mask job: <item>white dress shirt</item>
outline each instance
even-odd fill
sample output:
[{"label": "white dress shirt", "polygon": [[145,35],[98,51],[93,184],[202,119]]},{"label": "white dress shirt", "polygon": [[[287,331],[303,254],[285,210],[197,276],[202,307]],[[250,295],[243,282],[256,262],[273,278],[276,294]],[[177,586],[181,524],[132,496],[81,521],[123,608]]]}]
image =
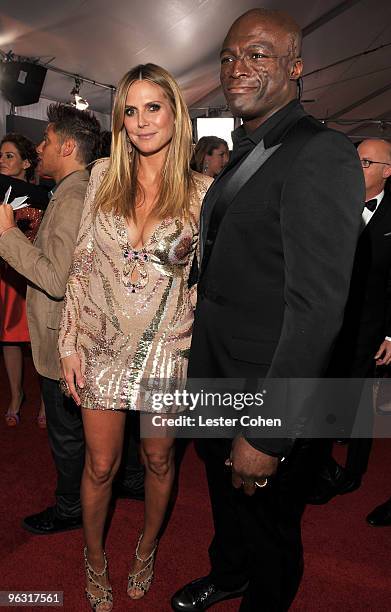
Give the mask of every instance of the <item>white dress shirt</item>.
[{"label": "white dress shirt", "polygon": [[373,198],[369,198],[372,200],[372,199],[376,199],[377,201],[376,208],[372,211],[365,207],[362,213],[362,218],[366,226],[370,220],[375,213],[378,208],[378,207],[384,196],[384,191],[383,189],[380,193]]}]

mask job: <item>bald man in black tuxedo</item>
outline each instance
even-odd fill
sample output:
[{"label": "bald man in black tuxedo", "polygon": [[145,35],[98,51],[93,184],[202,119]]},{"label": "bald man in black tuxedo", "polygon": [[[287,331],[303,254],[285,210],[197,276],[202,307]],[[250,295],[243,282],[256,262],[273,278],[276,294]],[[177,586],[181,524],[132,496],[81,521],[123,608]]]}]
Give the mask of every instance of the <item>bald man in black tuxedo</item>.
[{"label": "bald man in black tuxedo", "polygon": [[[256,380],[318,378],[325,373],[333,345],[342,324],[364,199],[363,175],[356,150],[345,136],[326,127],[305,113],[297,98],[297,83],[302,71],[300,28],[291,17],[276,11],[253,9],[236,20],[228,32],[221,53],[221,83],[233,115],[243,118],[243,125],[234,132],[234,150],[229,163],[210,188],[203,205],[201,217],[201,255],[198,298],[189,364],[190,379],[227,379]],[[171,599],[175,611],[204,610],[224,599],[243,596],[240,611],[280,612],[288,609],[295,596],[303,570],[300,525],[304,504],[306,445],[291,439],[256,438],[238,433],[234,440],[202,440],[216,535],[210,547],[211,574],[187,585]]]},{"label": "bald man in black tuxedo", "polygon": [[[361,396],[364,380],[375,376],[375,366],[388,366],[391,362],[391,296],[390,292],[391,268],[391,194],[385,189],[387,180],[391,175],[391,143],[381,139],[368,139],[359,144],[358,151],[363,168],[366,190],[366,201],[362,216],[363,227],[358,241],[347,305],[345,310],[343,326],[334,350],[330,366],[330,376],[358,380],[351,385],[352,393],[337,402],[337,409],[345,411],[348,417],[348,433],[353,426]],[[370,437],[372,405],[371,393],[364,405],[363,414],[368,435],[349,439],[345,468],[338,464],[332,457],[332,439],[320,444],[321,467],[320,474],[308,499],[309,503],[320,504],[326,503],[336,495],[352,492],[359,487],[367,468],[372,442]]]}]

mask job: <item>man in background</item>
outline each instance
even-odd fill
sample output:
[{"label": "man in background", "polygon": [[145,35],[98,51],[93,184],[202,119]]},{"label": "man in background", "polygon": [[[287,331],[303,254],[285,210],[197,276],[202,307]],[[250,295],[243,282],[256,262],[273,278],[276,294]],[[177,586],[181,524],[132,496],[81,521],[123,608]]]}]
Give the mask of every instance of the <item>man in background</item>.
[{"label": "man in background", "polygon": [[39,172],[54,179],[56,184],[35,241],[32,245],[15,225],[12,207],[8,205],[0,205],[0,255],[13,267],[29,281],[26,300],[28,321],[34,365],[42,378],[42,391],[46,412],[48,436],[57,472],[56,504],[39,513],[26,517],[23,522],[24,528],[36,534],[47,534],[81,527],[80,484],[84,461],[84,437],[80,412],[70,399],[64,397],[59,388],[60,368],[57,345],[59,324],[63,305],[63,299],[78,232],[89,175],[86,166],[93,160],[100,141],[100,124],[92,114],[63,104],[51,104],[48,109],[48,124],[43,141],[37,148],[40,158]]},{"label": "man in background", "polygon": [[[366,192],[364,209],[362,213],[362,231],[358,242],[347,305],[345,310],[343,326],[334,350],[330,366],[330,375],[335,378],[359,379],[350,386],[352,393],[342,394],[336,409],[345,413],[352,428],[357,414],[360,421],[359,426],[364,425],[368,431],[366,435],[349,439],[345,468],[338,464],[332,457],[332,440],[318,442],[324,453],[319,476],[308,499],[311,504],[325,504],[336,495],[349,493],[358,488],[366,471],[372,443],[370,436],[373,406],[371,388],[367,399],[363,384],[366,378],[374,377],[376,366],[388,366],[391,362],[390,280],[391,276],[391,195],[385,191],[386,180],[391,176],[391,143],[381,139],[368,139],[359,144],[358,151],[364,174]],[[364,412],[358,412],[361,396],[362,391]]]}]

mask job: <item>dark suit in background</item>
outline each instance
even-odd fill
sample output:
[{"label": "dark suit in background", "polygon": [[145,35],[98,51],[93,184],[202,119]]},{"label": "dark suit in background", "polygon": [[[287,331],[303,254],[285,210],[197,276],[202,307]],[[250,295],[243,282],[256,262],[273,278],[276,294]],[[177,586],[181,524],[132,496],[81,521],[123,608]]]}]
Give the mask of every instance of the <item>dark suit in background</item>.
[{"label": "dark suit in background", "polygon": [[[203,253],[200,269],[199,292],[189,366],[189,378],[285,378],[320,377],[325,373],[333,346],[342,324],[364,199],[363,175],[355,149],[342,134],[328,129],[307,114],[297,101],[292,101],[248,135],[242,127],[237,130],[231,162],[210,188],[205,200],[202,213],[201,249]],[[290,456],[280,467],[272,483],[249,498],[231,486],[231,474],[223,464],[230,452],[230,440],[202,440],[202,451],[206,464],[216,535],[210,548],[213,581],[222,589],[230,591],[250,581],[240,610],[282,611],[288,608],[298,588],[302,571],[302,552],[300,521],[303,510],[307,453],[306,444],[276,439],[247,439],[255,448],[275,456]],[[243,161],[262,139],[266,152],[273,152],[227,205],[227,197]]]},{"label": "dark suit in background", "polygon": [[[358,244],[354,266],[350,293],[345,318],[347,330],[352,332],[352,326],[357,325],[357,333],[352,343],[343,334],[341,340],[350,344],[349,349],[354,351],[354,357],[352,362],[350,376],[360,378],[373,377],[375,373],[375,362],[374,357],[385,337],[391,337],[390,303],[390,293],[389,286],[391,270],[391,193],[386,193],[372,217],[362,232]],[[367,467],[372,440],[367,438],[358,438],[350,440],[346,465],[347,472],[355,479],[360,480]]]},{"label": "dark suit in background", "polygon": [[368,223],[362,230],[357,245],[348,300],[345,312],[343,325],[334,354],[336,365],[340,371],[358,377],[367,377],[374,373],[375,362],[374,357],[385,336],[391,336],[390,305],[389,283],[391,268],[391,197],[390,193],[386,193]]},{"label": "dark suit in background", "polygon": [[[386,193],[368,222],[363,228],[357,245],[348,300],[344,316],[343,326],[334,350],[329,369],[329,375],[334,378],[355,379],[349,387],[344,381],[345,394],[341,393],[341,397],[336,399],[336,410],[344,412],[347,436],[353,427],[359,405],[364,379],[374,377],[375,373],[375,355],[386,336],[391,336],[390,305],[390,295],[389,286],[391,270],[391,195]],[[370,436],[372,421],[372,396],[370,387],[365,387],[357,430],[362,436],[350,438],[344,474],[342,494],[358,487],[366,470],[372,443]],[[327,471],[321,473],[319,483],[315,485],[310,501],[314,503],[323,503],[333,496],[333,491],[328,492],[329,485],[327,474],[335,471],[338,467],[332,458],[332,439],[320,443],[320,466]]]}]

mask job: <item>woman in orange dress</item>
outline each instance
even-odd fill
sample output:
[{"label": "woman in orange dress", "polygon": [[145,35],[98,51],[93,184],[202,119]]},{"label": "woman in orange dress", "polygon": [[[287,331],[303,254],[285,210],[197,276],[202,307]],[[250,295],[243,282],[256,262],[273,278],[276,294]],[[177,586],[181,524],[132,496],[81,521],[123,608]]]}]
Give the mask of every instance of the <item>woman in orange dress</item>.
[{"label": "woman in orange dress", "polygon": [[[11,400],[5,416],[6,424],[11,427],[18,425],[20,418],[20,408],[23,401],[23,356],[21,344],[30,341],[26,311],[26,280],[4,261],[0,259],[0,341],[2,345],[5,366],[11,390]],[[21,134],[9,133],[0,141],[0,173],[21,180],[29,182],[34,178],[34,174],[38,161],[38,156],[33,143]],[[27,207],[15,212],[15,218],[19,227],[31,241],[35,238],[42,216],[42,211],[34,208]],[[38,425],[44,429],[46,425],[44,405],[42,399],[37,420]]]}]

